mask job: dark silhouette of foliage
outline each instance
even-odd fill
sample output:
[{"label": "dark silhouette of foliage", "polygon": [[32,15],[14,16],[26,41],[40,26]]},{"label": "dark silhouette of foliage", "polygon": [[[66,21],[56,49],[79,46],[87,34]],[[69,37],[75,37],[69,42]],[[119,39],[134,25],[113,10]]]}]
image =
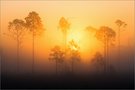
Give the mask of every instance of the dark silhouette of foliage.
[{"label": "dark silhouette of foliage", "polygon": [[67,19],[66,19],[63,17],[61,17],[59,21],[59,23],[58,28],[62,31],[63,35],[63,42],[64,46],[65,58],[65,63],[64,61],[65,67],[65,71],[69,70],[68,69],[67,62],[66,58],[67,59],[66,57],[67,55],[66,56],[67,49],[66,51],[67,47],[67,39],[68,31],[70,28],[70,24]]},{"label": "dark silhouette of foliage", "polygon": [[61,50],[60,46],[55,46],[55,47],[51,49],[50,57],[49,60],[57,62],[56,63],[56,74],[58,74],[58,64],[62,64],[64,62],[65,56],[64,52]]},{"label": "dark silhouette of foliage", "polygon": [[8,29],[11,34],[12,35],[8,34],[5,35],[8,35],[14,38],[17,42],[17,71],[19,71],[19,60],[20,62],[19,53],[20,55],[19,51],[21,47],[22,43],[22,40],[25,34],[25,31],[23,30],[27,30],[25,28],[25,22],[22,20],[18,19],[14,19],[11,23],[10,21],[9,24]]},{"label": "dark silhouette of foliage", "polygon": [[96,33],[97,30],[99,30],[91,26],[89,26],[85,28],[85,30],[90,32],[91,33]]},{"label": "dark silhouette of foliage", "polygon": [[94,68],[95,66],[99,74],[100,73],[107,71],[106,70],[106,64],[107,65],[108,69],[108,74],[112,74],[110,75],[115,74],[116,74],[116,71],[113,65],[111,64],[109,65],[107,64],[106,63],[106,62],[103,56],[100,52],[96,52],[94,56],[91,61],[91,62],[94,66]]},{"label": "dark silhouette of foliage", "polygon": [[70,28],[70,23],[63,17],[61,17],[59,21],[59,28],[60,28],[62,32],[64,37],[64,41],[65,51],[66,51],[67,37],[67,32]]},{"label": "dark silhouette of foliage", "polygon": [[96,33],[95,35],[96,37],[99,41],[103,42],[104,46],[104,58],[106,61],[107,66],[106,64],[106,69],[107,71],[107,67],[109,63],[108,60],[109,62],[109,57],[108,59],[109,55],[108,57],[109,49],[109,44],[112,44],[115,40],[116,34],[114,30],[108,27],[104,26],[102,26]]},{"label": "dark silhouette of foliage", "polygon": [[91,61],[93,63],[91,64],[95,64],[93,65],[97,68],[98,72],[102,71],[100,72],[105,72],[105,70],[106,62],[104,58],[100,52],[96,52],[94,56]]},{"label": "dark silhouette of foliage", "polygon": [[32,72],[34,72],[35,56],[35,52],[34,54],[35,50],[35,37],[41,35],[45,29],[44,28],[40,17],[37,12],[33,11],[32,12],[31,11],[25,19],[26,21],[26,27],[30,30],[28,31],[32,32],[32,37],[33,41],[32,39],[33,52],[32,50],[33,54],[32,52],[33,57],[32,55],[33,60],[32,65]]},{"label": "dark silhouette of foliage", "polygon": [[81,59],[79,49],[81,48],[74,42],[76,41],[72,40],[69,42],[69,49],[68,47],[69,53],[69,54],[71,61],[72,73],[74,73],[74,65],[76,61],[80,61]]},{"label": "dark silhouette of foliage", "polygon": [[128,25],[126,23],[118,19],[119,20],[115,20],[117,21],[115,22],[118,27],[118,52],[119,58],[119,60],[121,55],[120,54],[120,38],[121,34],[120,36],[121,28],[122,27],[126,27]]},{"label": "dark silhouette of foliage", "polygon": [[116,20],[115,24],[116,23],[118,27],[123,27],[121,26],[126,27],[128,25],[124,22],[118,19],[119,20]]}]

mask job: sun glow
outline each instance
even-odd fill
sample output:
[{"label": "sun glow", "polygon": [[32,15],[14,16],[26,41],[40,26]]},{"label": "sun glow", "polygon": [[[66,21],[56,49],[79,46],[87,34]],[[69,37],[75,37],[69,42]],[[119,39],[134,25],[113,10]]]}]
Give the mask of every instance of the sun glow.
[{"label": "sun glow", "polygon": [[68,37],[68,41],[74,40],[77,44],[81,44],[81,42],[83,35],[80,31],[75,31],[71,33],[70,33]]}]

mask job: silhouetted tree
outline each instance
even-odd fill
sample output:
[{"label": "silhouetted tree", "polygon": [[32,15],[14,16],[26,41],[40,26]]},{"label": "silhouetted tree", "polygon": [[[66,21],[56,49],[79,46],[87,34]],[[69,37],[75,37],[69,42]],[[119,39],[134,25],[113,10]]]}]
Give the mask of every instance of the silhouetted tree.
[{"label": "silhouetted tree", "polygon": [[[4,63],[3,58],[3,51],[2,38],[2,30],[0,28],[0,55],[1,67],[3,67],[4,64],[3,61]],[[2,68],[0,69],[2,70]],[[3,71],[1,71],[1,72],[2,72]],[[0,72],[0,74],[1,74],[1,73]]]},{"label": "silhouetted tree", "polygon": [[106,69],[105,68],[106,65],[105,60],[101,53],[100,52],[96,52],[94,56],[91,61],[91,62],[97,69],[99,73],[101,69],[101,72],[105,72]]},{"label": "silhouetted tree", "polygon": [[[102,26],[96,33],[96,35],[95,35],[97,39],[103,42],[104,44],[104,58],[106,61],[106,66],[107,66],[108,66],[109,62],[108,64],[109,59],[108,61],[109,58],[108,57],[109,48],[109,44],[112,44],[115,39],[116,34],[114,30],[108,27],[104,26]],[[106,68],[107,71],[107,67]]]},{"label": "silhouetted tree", "polygon": [[[91,63],[95,66],[98,71],[98,73],[101,72],[105,72],[106,69],[106,62],[104,58],[100,52],[96,52],[94,56],[91,61]],[[112,64],[111,64],[107,66],[109,68],[109,72],[107,72],[111,74],[111,75],[116,73],[115,69]]]},{"label": "silhouetted tree", "polygon": [[68,67],[67,66],[67,62],[66,58],[67,54],[66,56],[67,43],[67,37],[68,31],[70,28],[70,23],[67,21],[68,20],[63,17],[61,17],[59,21],[59,25],[58,28],[61,29],[61,30],[63,34],[64,39],[63,37],[64,48],[65,50],[64,49],[65,55],[65,63],[64,61],[65,65],[65,71],[67,71]]},{"label": "silhouetted tree", "polygon": [[20,60],[19,55],[19,51],[21,47],[22,43],[23,35],[24,37],[25,31],[23,30],[27,30],[25,28],[25,22],[22,20],[18,19],[14,19],[11,23],[10,21],[9,24],[8,29],[11,34],[12,35],[8,34],[5,35],[8,35],[14,38],[17,42],[17,71],[19,71],[19,62]]},{"label": "silhouetted tree", "polygon": [[119,47],[118,51],[119,55],[119,60],[120,58],[120,37],[121,27],[125,27],[127,24],[124,22],[118,19],[119,20],[115,20],[117,21],[115,22],[118,27],[118,49]]},{"label": "silhouetted tree", "polygon": [[81,48],[74,42],[76,41],[72,40],[69,42],[69,48],[70,58],[72,63],[71,64],[72,69],[72,73],[74,73],[74,65],[76,61],[80,61],[81,59],[79,49]]},{"label": "silhouetted tree", "polygon": [[95,34],[98,29],[95,28],[91,26],[87,26],[85,29],[85,30],[91,32],[89,33],[94,33]]},{"label": "silhouetted tree", "polygon": [[40,17],[38,13],[34,11],[33,11],[31,12],[30,12],[28,16],[25,18],[26,22],[26,25],[29,30],[32,34],[32,44],[33,48],[32,51],[33,49],[32,54],[33,61],[32,64],[32,74],[34,71],[35,57],[35,37],[41,35],[45,29],[44,28]]},{"label": "silhouetted tree", "polygon": [[55,47],[51,49],[50,58],[48,59],[56,62],[56,76],[58,73],[58,64],[60,64],[64,62],[64,60],[65,56],[63,51],[61,50],[60,46],[55,46]]},{"label": "silhouetted tree", "polygon": [[67,43],[67,31],[68,31],[70,27],[70,23],[63,17],[61,17],[59,21],[59,27],[61,30],[63,34],[64,38],[64,44],[65,50],[66,52],[66,48],[67,46],[66,47]]}]

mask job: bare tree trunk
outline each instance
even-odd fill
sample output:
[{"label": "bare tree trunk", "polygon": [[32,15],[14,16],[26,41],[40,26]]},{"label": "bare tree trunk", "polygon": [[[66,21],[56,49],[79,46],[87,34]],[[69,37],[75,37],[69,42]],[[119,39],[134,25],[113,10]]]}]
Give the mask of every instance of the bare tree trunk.
[{"label": "bare tree trunk", "polygon": [[105,63],[104,70],[106,73],[106,52],[105,41],[104,42],[104,59]]},{"label": "bare tree trunk", "polygon": [[1,30],[0,28],[0,62],[2,59],[2,39],[1,36],[2,38]]},{"label": "bare tree trunk", "polygon": [[106,68],[106,74],[108,72],[108,68],[107,57],[107,40],[105,40],[105,56]]},{"label": "bare tree trunk", "polygon": [[[104,54],[105,66],[105,71],[107,74],[107,43],[106,36],[104,36]],[[104,33],[105,33],[105,32],[104,31]]]},{"label": "bare tree trunk", "polygon": [[3,51],[2,47],[3,49],[2,38],[2,32],[0,28],[0,56],[1,66],[0,70],[1,70],[0,74],[2,74],[2,67],[4,66],[3,55]]},{"label": "bare tree trunk", "polygon": [[121,58],[120,51],[120,27],[118,27],[118,55],[119,59],[118,57],[119,61],[121,59],[120,56]]},{"label": "bare tree trunk", "polygon": [[19,56],[19,40],[18,29],[17,31],[17,71],[19,74],[19,61],[20,63]]},{"label": "bare tree trunk", "polygon": [[56,75],[58,75],[58,63],[56,59]]},{"label": "bare tree trunk", "polygon": [[33,30],[32,40],[33,38],[32,47],[33,45],[32,50],[32,73],[34,73],[34,68],[35,60],[34,55],[34,51],[35,45],[34,47],[35,37],[34,32]]},{"label": "bare tree trunk", "polygon": [[106,42],[107,46],[107,52],[106,50],[107,54],[107,62],[106,60],[107,64],[107,73],[109,70],[109,41],[107,37],[107,44]]},{"label": "bare tree trunk", "polygon": [[67,43],[67,32],[65,31],[64,39],[64,43],[65,51],[66,53]]},{"label": "bare tree trunk", "polygon": [[73,63],[74,60],[72,58],[72,75],[74,72],[74,61]]},{"label": "bare tree trunk", "polygon": [[65,58],[65,73],[67,69],[67,61],[66,63],[67,56],[66,52],[67,46],[67,34],[66,30],[62,30],[65,31],[64,34],[64,46]]}]

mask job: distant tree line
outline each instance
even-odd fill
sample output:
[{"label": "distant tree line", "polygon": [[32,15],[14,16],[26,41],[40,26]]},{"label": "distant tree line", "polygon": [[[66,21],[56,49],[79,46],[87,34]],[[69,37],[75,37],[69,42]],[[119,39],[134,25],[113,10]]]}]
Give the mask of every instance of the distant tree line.
[{"label": "distant tree line", "polygon": [[[16,39],[17,47],[17,53],[16,55],[17,59],[16,63],[17,67],[17,72],[19,71],[20,61],[20,50],[22,46],[23,40],[23,38],[27,32],[30,32],[32,37],[32,72],[34,75],[35,68],[34,70],[35,62],[35,39],[37,36],[41,36],[44,31],[46,30],[38,13],[34,11],[33,11],[29,13],[27,17],[24,18],[24,20],[18,19],[14,19],[13,21],[9,22],[8,29],[9,33],[3,33],[6,35],[12,37],[15,41]],[[59,68],[61,68],[57,66],[62,65],[65,67],[62,67],[64,72],[68,71],[66,69],[68,65],[67,62],[70,61],[70,65],[71,69],[70,70],[73,74],[75,71],[75,64],[77,61],[81,61],[81,54],[79,45],[73,40],[72,40],[68,42],[67,40],[68,32],[70,29],[71,24],[66,18],[62,17],[61,17],[58,23],[58,29],[60,29],[63,35],[63,44],[64,48],[60,47],[59,45],[55,45],[51,50],[50,52],[49,59],[51,61],[55,61],[56,65],[56,74],[60,73],[59,72]],[[107,73],[107,72],[111,70],[112,66],[109,62],[109,46],[114,44],[116,36],[116,32],[111,28],[107,26],[102,26],[98,29],[89,26],[85,29],[92,33],[94,33],[94,37],[98,38],[96,39],[100,41],[101,41],[104,46],[104,51],[103,56],[101,52],[96,52],[92,60],[91,61],[94,65],[96,67],[99,69],[102,69],[102,71]],[[118,46],[119,58],[120,56],[120,34],[121,28],[126,26],[127,24],[119,19],[115,22],[118,27]]]}]

